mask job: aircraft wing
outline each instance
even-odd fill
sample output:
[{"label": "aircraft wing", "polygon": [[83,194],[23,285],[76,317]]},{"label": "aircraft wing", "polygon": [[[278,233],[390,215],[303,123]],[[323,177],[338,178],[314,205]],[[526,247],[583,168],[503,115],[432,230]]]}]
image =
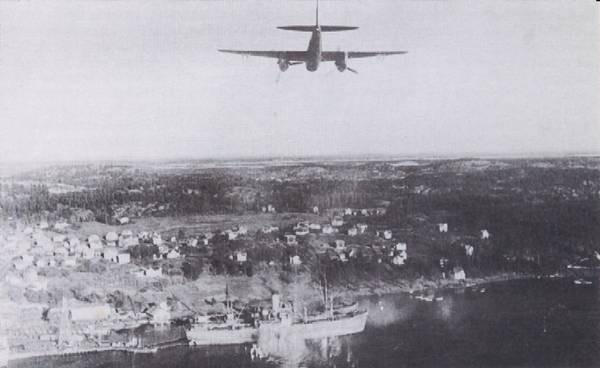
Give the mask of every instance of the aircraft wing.
[{"label": "aircraft wing", "polygon": [[408,51],[376,51],[364,52],[350,51],[346,52],[340,51],[335,51],[333,52],[322,52],[322,57],[324,61],[335,61],[340,59],[344,57],[344,54],[347,54],[347,58],[360,58],[380,56],[397,55],[402,54],[406,54]]},{"label": "aircraft wing", "polygon": [[236,50],[220,49],[219,52],[229,53],[248,56],[254,56],[272,58],[280,59],[284,59],[288,61],[305,61],[309,58],[307,57],[308,53],[305,51],[263,51],[241,50]]}]

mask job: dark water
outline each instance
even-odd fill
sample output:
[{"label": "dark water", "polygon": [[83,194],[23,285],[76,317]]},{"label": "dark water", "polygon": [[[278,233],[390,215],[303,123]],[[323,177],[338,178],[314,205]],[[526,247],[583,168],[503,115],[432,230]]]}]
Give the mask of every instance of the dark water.
[{"label": "dark water", "polygon": [[569,280],[525,280],[488,285],[485,292],[471,291],[445,294],[443,301],[425,302],[412,300],[405,296],[393,296],[363,300],[363,305],[371,310],[366,331],[357,335],[313,341],[290,341],[274,346],[267,344],[263,346],[272,357],[263,361],[252,361],[249,357],[249,346],[214,347],[204,348],[178,346],[160,350],[157,354],[99,353],[77,356],[33,359],[10,364],[16,367],[179,367],[183,368],[202,367],[423,367],[600,367],[600,291],[596,283],[590,286],[576,286]]}]

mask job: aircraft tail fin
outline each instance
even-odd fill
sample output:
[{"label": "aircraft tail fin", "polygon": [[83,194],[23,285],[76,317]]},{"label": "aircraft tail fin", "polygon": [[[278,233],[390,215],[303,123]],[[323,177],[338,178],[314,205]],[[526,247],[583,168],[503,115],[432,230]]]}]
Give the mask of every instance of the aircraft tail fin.
[{"label": "aircraft tail fin", "polygon": [[294,25],[292,26],[284,26],[276,27],[279,29],[291,31],[307,32],[311,32],[316,31],[319,27],[322,32],[328,32],[345,31],[358,29],[358,27],[350,26],[332,26],[326,25],[320,26],[310,26]]}]

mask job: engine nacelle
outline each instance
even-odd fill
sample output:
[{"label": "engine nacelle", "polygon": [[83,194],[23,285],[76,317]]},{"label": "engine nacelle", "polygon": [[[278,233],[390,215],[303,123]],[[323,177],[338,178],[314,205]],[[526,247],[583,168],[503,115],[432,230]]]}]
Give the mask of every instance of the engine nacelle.
[{"label": "engine nacelle", "polygon": [[289,68],[290,64],[286,59],[284,59],[280,58],[279,60],[278,58],[278,65],[281,71],[284,72]]},{"label": "engine nacelle", "polygon": [[335,65],[338,71],[341,72],[345,71],[347,68],[347,53],[344,53],[342,57],[337,59],[335,62]]}]

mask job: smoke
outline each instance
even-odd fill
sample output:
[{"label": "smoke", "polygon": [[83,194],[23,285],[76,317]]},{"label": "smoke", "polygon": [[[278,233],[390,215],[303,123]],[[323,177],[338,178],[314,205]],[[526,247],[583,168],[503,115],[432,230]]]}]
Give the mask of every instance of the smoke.
[{"label": "smoke", "polygon": [[400,298],[397,296],[390,296],[388,297],[382,297],[377,300],[370,300],[362,307],[367,307],[369,314],[368,324],[379,327],[389,325],[395,323],[404,321],[410,318],[414,312],[417,304],[404,297]]}]

